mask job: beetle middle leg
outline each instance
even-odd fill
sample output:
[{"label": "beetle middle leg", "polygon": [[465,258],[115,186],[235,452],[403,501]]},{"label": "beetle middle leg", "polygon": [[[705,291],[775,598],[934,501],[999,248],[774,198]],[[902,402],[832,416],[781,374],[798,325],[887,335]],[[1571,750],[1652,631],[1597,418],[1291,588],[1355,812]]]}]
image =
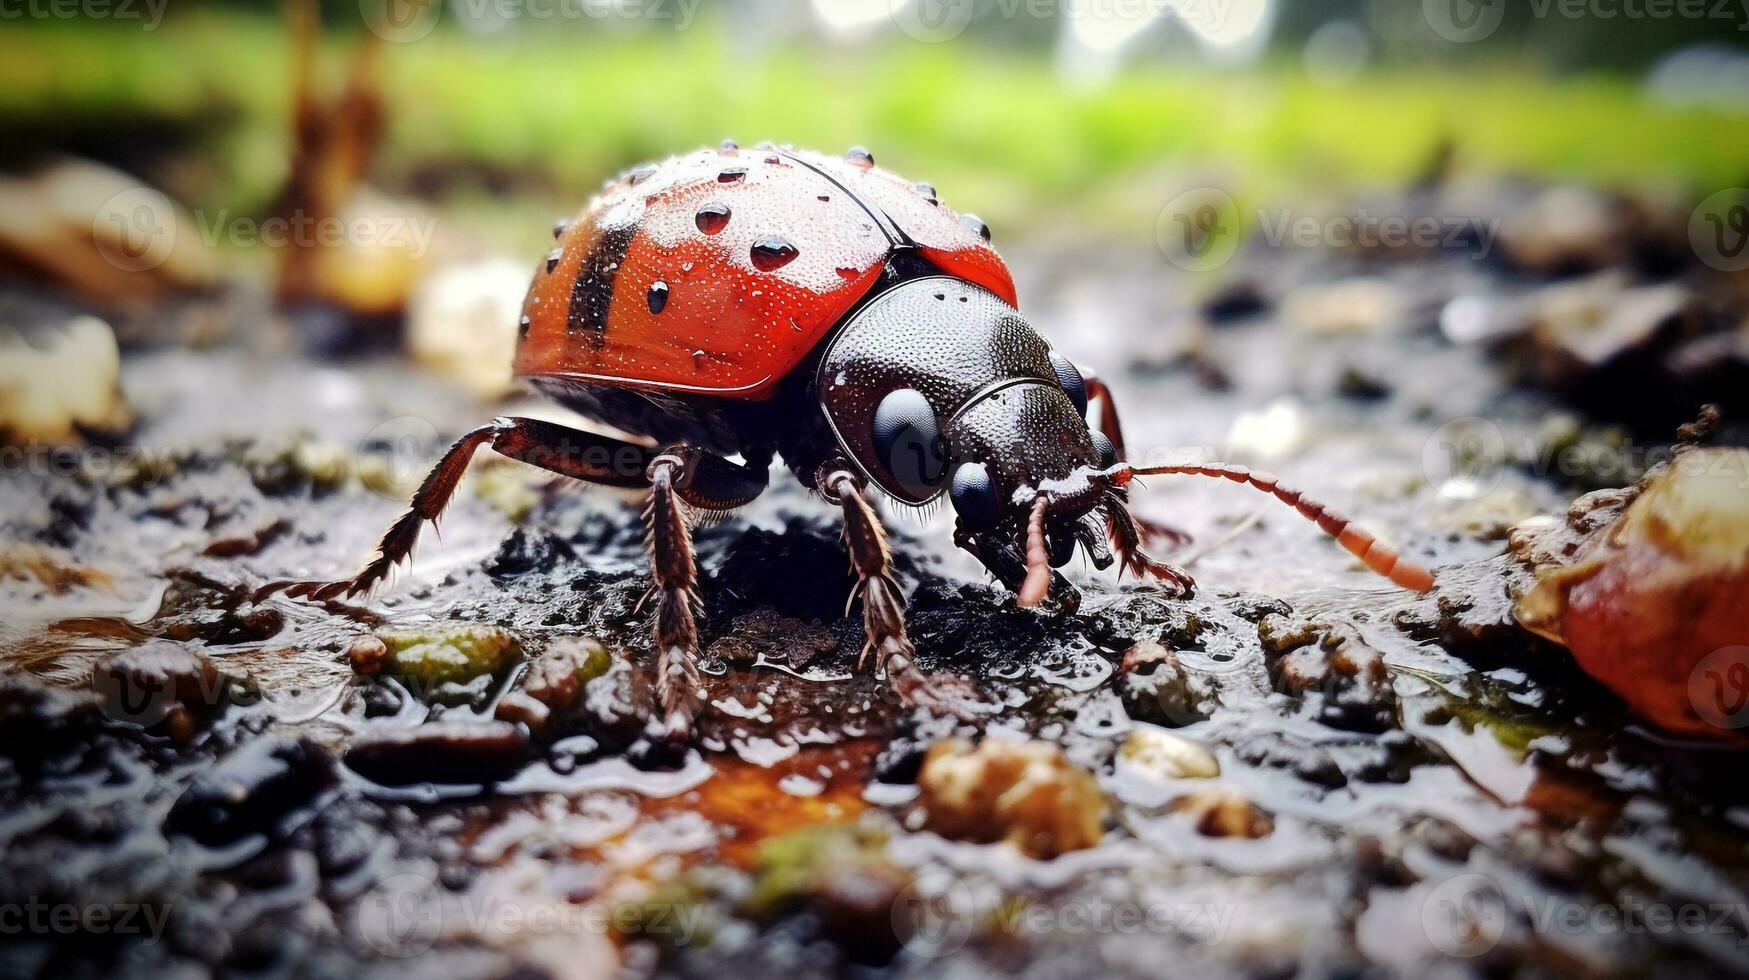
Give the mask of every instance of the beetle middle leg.
[{"label": "beetle middle leg", "polygon": [[662,714],[660,725],[661,736],[672,741],[685,741],[700,704],[699,643],[695,612],[699,603],[697,569],[691,541],[690,524],[680,502],[705,510],[728,510],[750,502],[766,487],[767,472],[757,467],[742,466],[703,450],[678,445],[657,453],[646,468],[651,492],[645,513],[655,601],[653,638],[657,661],[657,688]]},{"label": "beetle middle leg", "polygon": [[977,700],[975,689],[961,678],[944,674],[928,674],[918,667],[914,648],[905,629],[903,596],[892,574],[886,533],[862,492],[863,480],[846,464],[839,460],[819,468],[817,487],[828,500],[839,505],[845,518],[844,535],[852,566],[860,579],[855,594],[862,597],[866,640],[858,666],[873,652],[891,688],[905,706],[926,708],[950,714],[964,721],[977,721],[969,706]]}]

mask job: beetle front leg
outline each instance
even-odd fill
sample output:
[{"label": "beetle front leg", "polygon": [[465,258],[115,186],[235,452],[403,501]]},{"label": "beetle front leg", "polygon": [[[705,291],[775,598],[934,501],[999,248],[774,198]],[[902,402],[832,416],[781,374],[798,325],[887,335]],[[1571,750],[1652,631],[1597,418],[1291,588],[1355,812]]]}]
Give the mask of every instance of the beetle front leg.
[{"label": "beetle front leg", "polygon": [[963,721],[976,722],[977,716],[969,706],[977,702],[976,690],[967,682],[952,675],[926,673],[917,666],[914,648],[905,629],[903,595],[892,575],[889,550],[884,530],[862,492],[863,480],[845,464],[838,462],[821,467],[816,485],[828,500],[839,505],[844,515],[844,537],[852,565],[859,579],[855,594],[862,598],[866,641],[858,664],[859,668],[872,651],[891,688],[903,704],[949,714]]}]

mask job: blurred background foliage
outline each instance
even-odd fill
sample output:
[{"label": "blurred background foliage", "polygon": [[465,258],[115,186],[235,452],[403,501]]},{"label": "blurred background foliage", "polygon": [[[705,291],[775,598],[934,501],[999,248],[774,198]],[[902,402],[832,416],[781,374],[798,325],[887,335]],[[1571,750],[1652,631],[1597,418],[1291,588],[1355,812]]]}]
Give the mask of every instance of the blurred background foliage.
[{"label": "blurred background foliage", "polygon": [[[748,0],[439,0],[429,34],[380,47],[387,130],[369,176],[374,186],[467,216],[503,247],[538,249],[553,209],[571,211],[604,177],[625,166],[731,136],[748,143],[767,138],[833,150],[860,142],[901,173],[933,181],[956,208],[980,212],[1002,231],[1042,233],[1071,222],[1146,240],[1164,187],[1213,179],[1249,198],[1407,183],[1444,156],[1466,171],[1648,187],[1693,197],[1749,179],[1749,62],[1739,45],[1749,13],[1708,0],[1704,18],[1563,17],[1547,4],[1508,5],[1498,28],[1476,43],[1452,42],[1430,27],[1429,10],[1439,2],[1216,0],[962,0]],[[284,17],[274,3],[166,3],[154,14],[144,0],[105,18],[16,17],[0,26],[0,162],[12,170],[67,152],[109,163],[147,179],[193,207],[265,212],[287,179],[292,57]],[[317,72],[338,87],[378,11],[370,0],[325,1]],[[965,22],[945,44],[915,39],[917,2]]]}]

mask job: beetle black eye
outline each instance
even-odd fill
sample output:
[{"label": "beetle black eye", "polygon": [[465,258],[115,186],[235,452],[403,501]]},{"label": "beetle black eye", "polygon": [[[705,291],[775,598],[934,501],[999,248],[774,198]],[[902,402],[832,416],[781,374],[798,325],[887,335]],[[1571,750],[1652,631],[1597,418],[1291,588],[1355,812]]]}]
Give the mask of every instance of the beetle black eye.
[{"label": "beetle black eye", "polygon": [[1101,432],[1096,430],[1091,432],[1092,442],[1096,453],[1097,465],[1099,469],[1109,469],[1118,462],[1117,452],[1112,442]]},{"label": "beetle black eye", "polygon": [[932,407],[924,396],[914,389],[905,388],[892,391],[884,397],[876,409],[872,423],[872,440],[880,462],[898,481],[903,488],[919,497],[925,496],[941,482],[945,468],[938,423]]},{"label": "beetle black eye", "polygon": [[957,467],[953,474],[949,492],[951,502],[956,512],[967,527],[973,530],[986,530],[995,526],[999,516],[995,487],[986,467],[983,463],[964,463]]},{"label": "beetle black eye", "polygon": [[1060,384],[1075,406],[1078,413],[1084,416],[1087,409],[1087,392],[1084,380],[1073,364],[1057,352],[1053,351],[1049,355],[1049,359]]}]

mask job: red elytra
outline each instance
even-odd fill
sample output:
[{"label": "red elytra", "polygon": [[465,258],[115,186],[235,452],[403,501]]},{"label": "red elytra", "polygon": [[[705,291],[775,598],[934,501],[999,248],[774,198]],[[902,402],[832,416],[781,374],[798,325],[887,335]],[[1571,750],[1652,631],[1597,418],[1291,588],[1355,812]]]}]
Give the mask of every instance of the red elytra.
[{"label": "red elytra", "polygon": [[685,392],[746,399],[768,399],[779,381],[798,366],[877,280],[895,245],[906,241],[936,267],[1018,305],[1013,279],[996,251],[950,207],[930,201],[911,184],[890,171],[804,150],[712,148],[628,172],[611,183],[559,232],[556,249],[538,271],[525,303],[514,371],[521,378],[562,378],[639,390]]}]

